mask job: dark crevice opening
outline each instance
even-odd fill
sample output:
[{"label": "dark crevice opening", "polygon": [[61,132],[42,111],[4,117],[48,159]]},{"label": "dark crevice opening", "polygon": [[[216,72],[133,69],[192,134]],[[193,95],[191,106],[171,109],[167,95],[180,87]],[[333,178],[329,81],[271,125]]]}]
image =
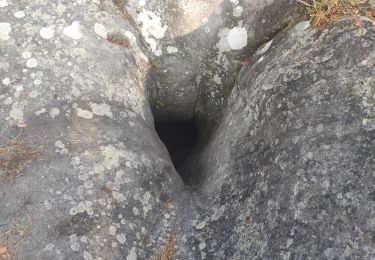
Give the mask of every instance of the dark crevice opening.
[{"label": "dark crevice opening", "polygon": [[[155,122],[155,127],[157,134],[168,150],[176,170],[178,170],[179,167],[185,160],[190,154],[193,148],[196,143],[198,135],[198,129],[194,122],[195,121],[163,121],[159,122]],[[187,183],[187,178],[190,176],[181,176],[185,183]]]}]

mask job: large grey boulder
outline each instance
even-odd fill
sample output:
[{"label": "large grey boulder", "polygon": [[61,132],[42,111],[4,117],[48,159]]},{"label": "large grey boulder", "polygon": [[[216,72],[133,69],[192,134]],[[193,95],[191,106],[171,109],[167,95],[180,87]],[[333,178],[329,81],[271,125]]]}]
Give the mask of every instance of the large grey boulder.
[{"label": "large grey boulder", "polygon": [[[63,1],[51,3],[45,0],[21,1],[0,0],[0,255],[6,257],[14,253],[18,259],[157,259],[163,255],[176,259],[375,259],[374,238],[375,187],[374,134],[375,127],[374,94],[375,35],[370,22],[362,17],[362,28],[356,28],[351,19],[339,21],[320,31],[310,27],[308,22],[302,22],[268,41],[290,17],[285,13],[292,1],[186,1],[182,2],[140,1],[78,1],[68,4]],[[210,133],[200,138],[190,157],[179,167],[179,175],[154,128],[154,116],[159,120],[197,120],[201,132]],[[224,49],[230,45],[229,31],[237,27],[234,39],[241,39],[244,27],[248,36],[245,46],[237,50]],[[187,23],[192,12],[206,21]],[[267,40],[249,60],[246,55]],[[188,12],[193,4],[209,7]]]},{"label": "large grey boulder", "polygon": [[[242,69],[231,93],[220,126],[203,148],[195,152],[180,170],[183,174],[195,173],[188,181],[198,189],[192,193],[199,202],[198,215],[187,214],[184,231],[192,247],[204,243],[204,250],[196,250],[190,258],[200,259],[204,255],[209,259],[371,259],[375,257],[374,239],[375,143],[375,79],[374,75],[375,53],[375,34],[370,21],[362,19],[362,28],[356,28],[353,19],[338,21],[321,31],[310,27],[308,22],[301,22],[286,33],[275,38],[269,48],[260,50],[251,63]],[[193,219],[198,225],[190,228],[188,219]],[[191,208],[198,202],[193,200]]]},{"label": "large grey boulder", "polygon": [[[166,150],[157,137],[143,82],[148,66],[148,60],[141,50],[141,43],[137,41],[138,33],[129,21],[124,20],[117,12],[116,7],[108,1],[104,5],[94,1],[70,3],[39,1],[7,1],[8,5],[0,8],[0,76],[1,84],[0,95],[1,159],[0,172],[14,178],[0,179],[0,221],[1,233],[11,230],[9,240],[2,236],[0,242],[10,250],[17,252],[17,259],[124,259],[141,259],[152,253],[158,245],[159,237],[164,238],[174,222],[173,197],[183,186],[179,176],[175,171]],[[21,227],[14,230],[15,223]],[[35,158],[29,165],[25,163]],[[169,213],[169,219],[164,218]]]}]

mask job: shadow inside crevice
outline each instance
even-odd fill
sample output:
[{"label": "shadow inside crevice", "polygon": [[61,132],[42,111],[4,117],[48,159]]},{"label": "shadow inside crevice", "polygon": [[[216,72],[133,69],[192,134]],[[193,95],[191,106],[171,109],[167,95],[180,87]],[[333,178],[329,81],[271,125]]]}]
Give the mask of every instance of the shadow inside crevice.
[{"label": "shadow inside crevice", "polygon": [[[168,150],[173,163],[176,169],[180,168],[179,167],[191,153],[197,141],[198,135],[198,129],[193,120],[189,121],[165,121],[155,122],[155,127],[157,134]],[[189,176],[181,176],[185,183],[188,183]]]}]

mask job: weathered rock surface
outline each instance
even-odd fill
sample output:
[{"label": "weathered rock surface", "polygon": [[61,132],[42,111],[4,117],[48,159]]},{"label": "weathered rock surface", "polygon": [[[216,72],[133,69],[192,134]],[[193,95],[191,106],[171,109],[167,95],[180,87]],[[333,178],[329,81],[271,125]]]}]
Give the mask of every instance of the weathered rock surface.
[{"label": "weathered rock surface", "polygon": [[[352,19],[335,23],[321,32],[309,27],[308,23],[302,22],[284,35],[276,38],[266,53],[254,57],[252,63],[242,69],[231,94],[220,126],[206,146],[190,158],[180,170],[197,173],[191,181],[195,184],[201,183],[196,193],[198,200],[203,201],[198,211],[197,223],[205,221],[205,229],[186,232],[189,243],[196,246],[201,243],[206,243],[204,254],[210,259],[368,259],[375,257],[374,238],[374,190],[375,102],[374,54],[375,34],[370,21],[362,20],[363,28],[355,28]],[[194,252],[194,258],[202,258],[202,253]],[[187,219],[195,217],[191,214]]]},{"label": "weathered rock surface", "polygon": [[[180,259],[375,259],[375,159],[375,76],[375,34],[371,22],[363,18],[361,28],[356,28],[351,18],[338,21],[323,30],[312,29],[307,22],[299,23],[263,46],[249,59],[235,61],[279,30],[288,18],[286,11],[292,1],[210,1],[209,8],[188,12],[193,5],[204,6],[207,1],[189,2],[144,2],[101,1],[49,2],[44,0],[22,1],[1,0],[0,5],[0,166],[0,232],[10,230],[7,242],[0,236],[0,248],[4,245],[20,259],[149,259],[162,249],[166,239],[175,233],[176,239],[170,241]],[[179,169],[185,184],[174,168],[167,151],[155,133],[152,109],[158,120],[182,120],[193,119],[221,122],[208,138],[200,139],[192,154]],[[43,152],[26,159],[30,147],[36,147]],[[14,150],[14,140],[22,140],[19,146],[25,151]],[[241,28],[246,28],[246,44],[239,41],[243,32]],[[232,28],[235,41],[231,42],[227,36]],[[238,74],[230,71],[240,65],[244,65]],[[219,49],[228,44],[238,51]]]},{"label": "weathered rock surface", "polygon": [[[172,120],[189,120],[194,119],[201,125],[215,125],[218,114],[232,86],[239,67],[260,45],[266,42],[283,27],[291,18],[290,11],[294,0],[265,1],[220,1],[216,0],[210,1],[202,0],[176,1],[172,0],[164,1],[161,5],[159,0],[151,0],[145,5],[139,5],[140,1],[130,1],[131,10],[137,10],[133,17],[141,23],[142,32],[155,57],[153,58],[154,67],[149,72],[151,79],[148,83],[150,91],[150,101],[155,119],[159,121]],[[158,19],[163,21],[157,24]]]},{"label": "weathered rock surface", "polygon": [[[137,46],[137,32],[128,21],[123,20],[109,1],[104,5],[94,2],[76,2],[68,5],[63,2],[35,1],[9,1],[7,6],[0,9],[2,24],[6,23],[11,29],[8,33],[1,29],[1,35],[8,35],[0,41],[0,62],[1,72],[0,113],[2,145],[7,143],[6,139],[20,135],[32,145],[44,147],[42,158],[28,165],[14,183],[0,182],[0,228],[10,228],[18,220],[29,233],[17,251],[17,259],[124,259],[141,259],[155,251],[157,239],[164,237],[173,224],[174,209],[165,206],[182,187],[182,183],[156,133],[143,82],[147,68],[147,59]],[[10,171],[10,165],[1,168],[3,173]],[[117,36],[110,38],[115,44],[107,40],[107,34]],[[23,15],[13,16],[23,10]]]}]

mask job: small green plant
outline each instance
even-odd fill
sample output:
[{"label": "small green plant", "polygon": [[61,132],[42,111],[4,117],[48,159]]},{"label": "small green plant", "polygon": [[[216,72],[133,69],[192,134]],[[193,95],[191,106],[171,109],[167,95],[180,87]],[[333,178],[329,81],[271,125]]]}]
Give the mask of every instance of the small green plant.
[{"label": "small green plant", "polygon": [[155,103],[155,107],[158,109],[163,108],[166,106],[162,101],[158,99]]},{"label": "small green plant", "polygon": [[151,68],[156,69],[159,67],[160,67],[160,62],[159,62],[156,60],[151,60],[150,63]]}]

